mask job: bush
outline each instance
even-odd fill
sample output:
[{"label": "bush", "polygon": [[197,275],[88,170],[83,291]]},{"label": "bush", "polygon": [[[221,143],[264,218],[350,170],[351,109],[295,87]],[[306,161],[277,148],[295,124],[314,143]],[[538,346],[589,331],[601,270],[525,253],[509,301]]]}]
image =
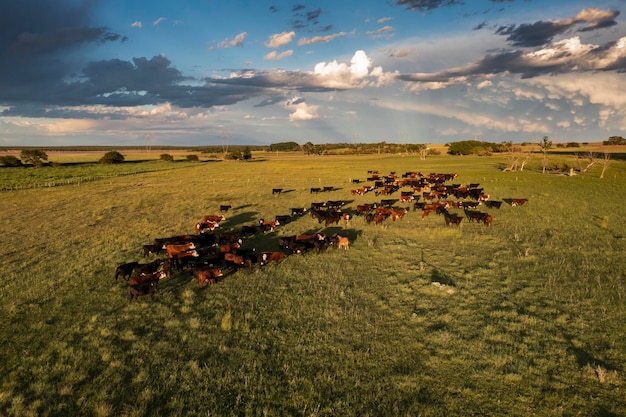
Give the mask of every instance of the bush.
[{"label": "bush", "polygon": [[243,159],[243,156],[241,152],[239,151],[233,151],[225,155],[225,159],[230,160],[239,160]]},{"label": "bush", "polygon": [[580,147],[580,144],[577,142],[568,142],[566,145],[567,148],[576,148]]},{"label": "bush", "polygon": [[169,154],[165,153],[160,155],[160,160],[168,162],[170,162],[174,160],[173,156]]},{"label": "bush", "polygon": [[194,154],[191,154],[186,156],[187,161],[191,161],[195,162],[199,161],[199,157],[198,156]]},{"label": "bush", "polygon": [[16,157],[12,155],[9,155],[5,156],[0,156],[0,165],[2,165],[8,167],[13,167],[22,166],[22,161]]},{"label": "bush", "polygon": [[109,151],[97,162],[104,164],[115,164],[123,162],[125,158],[122,154],[116,151]]},{"label": "bush", "polygon": [[21,151],[20,156],[21,159],[24,163],[31,164],[38,167],[44,165],[44,161],[48,161],[48,155],[44,151],[36,149],[25,149]]}]

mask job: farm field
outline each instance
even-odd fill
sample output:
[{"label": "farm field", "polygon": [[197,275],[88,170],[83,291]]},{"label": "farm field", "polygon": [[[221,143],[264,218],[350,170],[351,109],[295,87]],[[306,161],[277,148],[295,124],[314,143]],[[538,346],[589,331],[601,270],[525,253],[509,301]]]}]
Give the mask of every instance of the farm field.
[{"label": "farm field", "polygon": [[[0,192],[0,264],[3,272],[0,287],[0,416],[163,416],[167,415],[248,416],[617,416],[626,414],[626,221],[623,215],[626,162],[614,160],[601,180],[598,167],[574,177],[541,173],[540,161],[533,159],[522,172],[502,172],[506,157],[399,156],[395,155],[338,156],[260,155],[250,162],[227,161],[171,164],[166,170],[155,160],[110,167],[86,165],[0,170],[1,181],[19,184],[25,175],[64,177],[103,176],[111,169],[127,170],[124,175],[49,187]],[[351,249],[288,256],[281,262],[234,271],[225,267],[223,280],[200,289],[192,273],[176,271],[161,281],[159,294],[130,302],[128,282],[114,279],[116,265],[131,261],[150,262],[141,253],[142,246],[158,238],[194,232],[194,224],[226,203],[233,206],[216,232],[232,230],[326,200],[347,200],[344,210],[353,212],[358,204],[379,202],[383,196],[350,194],[355,178],[366,182],[370,170],[389,172],[456,173],[458,177],[446,183],[479,184],[492,200],[505,200],[500,209],[479,208],[493,215],[492,227],[463,219],[459,228],[445,226],[443,217],[434,213],[423,219],[410,203],[396,203],[396,207],[412,207],[403,219],[368,225],[362,216],[326,227],[305,214],[269,232],[243,238],[243,248],[277,252],[279,237],[320,231],[349,237]],[[334,191],[312,195],[310,187],[334,186]],[[528,198],[523,207],[506,204],[512,198]],[[552,155],[552,160],[571,162],[571,157]]]}]

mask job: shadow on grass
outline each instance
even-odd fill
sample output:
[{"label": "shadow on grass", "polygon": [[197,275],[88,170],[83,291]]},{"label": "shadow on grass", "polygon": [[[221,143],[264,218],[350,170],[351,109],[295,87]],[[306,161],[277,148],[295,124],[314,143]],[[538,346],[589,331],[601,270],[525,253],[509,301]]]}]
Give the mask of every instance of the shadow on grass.
[{"label": "shadow on grass", "polygon": [[431,273],[431,282],[435,282],[448,286],[454,286],[456,285],[454,279],[450,276],[443,272],[437,269],[433,269]]}]

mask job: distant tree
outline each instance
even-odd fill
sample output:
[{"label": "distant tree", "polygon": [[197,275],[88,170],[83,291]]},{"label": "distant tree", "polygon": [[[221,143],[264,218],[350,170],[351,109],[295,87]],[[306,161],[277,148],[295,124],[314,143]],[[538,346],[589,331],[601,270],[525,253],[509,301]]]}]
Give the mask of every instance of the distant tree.
[{"label": "distant tree", "polygon": [[252,158],[252,154],[249,146],[246,146],[243,151],[242,156],[244,160],[249,160]]},{"label": "distant tree", "polygon": [[568,148],[576,148],[580,147],[580,144],[577,142],[568,142],[565,146]]},{"label": "distant tree", "polygon": [[553,141],[549,140],[548,136],[544,136],[539,144],[539,146],[543,154],[542,165],[542,173],[545,173],[546,169],[547,161],[547,155],[549,151],[552,147],[552,142]]},{"label": "distant tree", "polygon": [[241,151],[236,150],[238,151],[232,151],[229,153],[225,155],[225,159],[230,160],[239,160],[243,159],[243,156],[241,152]]},{"label": "distant tree", "polygon": [[603,145],[626,145],[626,139],[620,136],[610,136],[608,140],[603,142]]},{"label": "distant tree", "polygon": [[168,162],[170,162],[174,160],[173,156],[170,154],[165,153],[160,155],[160,160]]},{"label": "distant tree", "polygon": [[186,156],[187,161],[195,162],[199,161],[199,157],[197,155],[193,154],[190,154]]},{"label": "distant tree", "polygon": [[43,166],[44,162],[48,160],[48,155],[44,151],[37,149],[23,149],[20,154],[20,158],[22,162],[27,164],[31,164],[37,167]]},{"label": "distant tree", "polygon": [[2,165],[6,167],[15,167],[22,166],[22,161],[15,156],[13,155],[8,155],[4,156],[0,156],[0,165]]},{"label": "distant tree", "polygon": [[98,162],[104,164],[113,164],[122,163],[125,159],[123,155],[117,151],[109,151],[101,158],[100,158]]}]

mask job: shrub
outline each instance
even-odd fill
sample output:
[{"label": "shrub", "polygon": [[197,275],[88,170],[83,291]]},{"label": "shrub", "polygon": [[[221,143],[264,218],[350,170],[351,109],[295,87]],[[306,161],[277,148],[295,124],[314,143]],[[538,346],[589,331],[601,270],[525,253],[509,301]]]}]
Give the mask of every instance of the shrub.
[{"label": "shrub", "polygon": [[108,151],[98,162],[102,164],[115,164],[120,163],[124,161],[124,156],[120,153],[116,151]]},{"label": "shrub", "polygon": [[2,165],[8,167],[15,167],[20,166],[22,165],[22,161],[16,157],[12,155],[7,155],[5,156],[0,156],[0,165]]},{"label": "shrub", "polygon": [[577,142],[568,142],[566,145],[567,148],[576,148],[580,147],[580,144]]},{"label": "shrub", "polygon": [[169,154],[165,153],[160,155],[160,160],[168,162],[170,162],[174,160],[173,156]]},{"label": "shrub", "polygon": [[199,161],[199,157],[198,156],[194,154],[191,154],[186,156],[187,161],[192,161],[196,162]]}]

